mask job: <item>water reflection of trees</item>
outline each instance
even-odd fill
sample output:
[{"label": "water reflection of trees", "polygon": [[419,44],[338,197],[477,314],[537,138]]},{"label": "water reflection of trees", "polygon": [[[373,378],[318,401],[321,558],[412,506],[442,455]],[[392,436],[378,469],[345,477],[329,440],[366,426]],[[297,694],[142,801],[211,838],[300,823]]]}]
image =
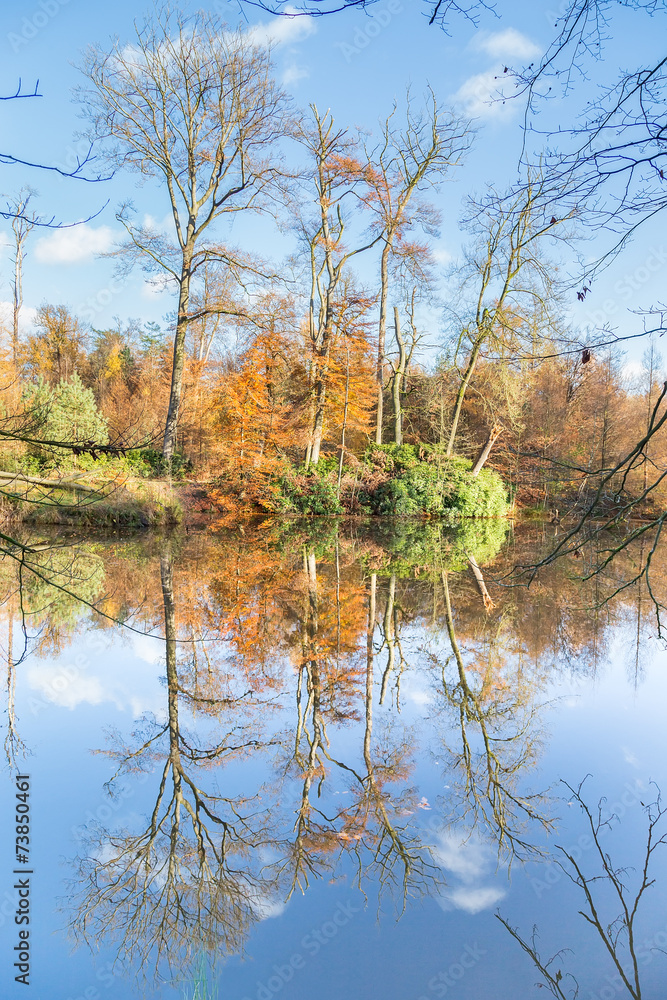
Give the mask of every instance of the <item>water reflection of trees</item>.
[{"label": "water reflection of trees", "polygon": [[[203,949],[218,954],[241,950],[248,930],[273,887],[261,873],[261,851],[273,842],[267,812],[256,796],[226,796],[207,789],[200,776],[202,768],[243,754],[249,747],[256,748],[260,742],[234,714],[244,695],[235,693],[229,685],[218,691],[217,679],[211,687],[197,678],[196,690],[184,685],[177,663],[178,634],[171,554],[166,550],[159,562],[164,615],[167,721],[145,720],[150,732],[138,732],[130,743],[119,745],[108,753],[118,761],[116,776],[155,765],[160,779],[146,827],[138,832],[91,829],[85,855],[79,858],[76,882],[78,886],[77,914],[73,923],[73,932],[91,944],[102,936],[117,940],[120,957],[141,967],[158,967],[163,960],[176,967]],[[180,711],[182,700],[191,706],[203,704],[223,729],[201,746],[196,732],[185,731]],[[234,716],[226,732],[224,723]]]},{"label": "water reflection of trees", "polygon": [[[619,824],[619,816],[606,810],[606,798],[592,808],[586,799],[582,783],[575,789],[565,783],[570,795],[570,803],[579,807],[584,819],[585,834],[592,856],[585,865],[581,849],[569,850],[559,846],[554,862],[576,889],[580,916],[592,930],[614,973],[606,978],[607,984],[613,984],[612,996],[618,993],[640,1000],[643,994],[642,967],[652,960],[651,950],[664,953],[664,948],[658,946],[657,934],[647,942],[640,924],[646,894],[656,883],[656,856],[667,844],[666,811],[658,788],[654,785],[655,799],[647,804],[642,803],[645,819],[644,841],[634,866],[620,866],[613,860],[603,838]],[[561,1000],[575,1000],[580,992],[579,982],[572,972],[566,970],[572,959],[563,948],[548,959],[542,958],[538,950],[536,926],[528,940],[500,913],[496,917],[519,945],[538,971],[541,981],[537,984]],[[596,868],[596,874],[586,874],[592,863]]]},{"label": "water reflection of trees", "polygon": [[[534,823],[547,829],[552,825],[545,807],[545,795],[526,792],[524,786],[538,759],[541,746],[540,704],[535,697],[535,676],[526,677],[520,667],[509,675],[510,664],[519,660],[512,630],[501,619],[480,638],[468,643],[467,660],[456,634],[448,574],[442,571],[446,627],[451,653],[446,659],[432,654],[433,664],[440,676],[444,712],[454,716],[458,725],[450,737],[445,736],[441,752],[449,766],[458,798],[452,804],[456,821],[469,828],[482,828],[482,834],[497,841],[499,849],[508,848],[510,855],[531,850],[535,838]],[[504,641],[509,631],[511,639],[509,647]]]},{"label": "water reflection of trees", "polygon": [[[431,526],[392,538],[358,530],[341,535],[329,528],[278,530],[269,525],[219,536],[98,545],[88,553],[93,569],[105,561],[102,576],[88,571],[90,601],[107,614],[95,627],[110,629],[119,618],[148,633],[160,627],[165,636],[165,708],[160,719],[146,717],[105,751],[117,762],[112,788],[121,775],[155,772],[153,797],[142,829],[93,828],[77,869],[78,910],[73,927],[84,940],[116,939],[121,957],[148,970],[165,957],[177,964],[206,950],[220,954],[241,950],[249,929],[280,898],[350,864],[360,886],[393,893],[400,909],[409,896],[434,889],[443,876],[428,848],[434,832],[423,827],[414,772],[417,754],[427,747],[426,735],[412,728],[402,707],[401,685],[413,678],[430,685],[428,737],[447,762],[447,781],[454,787],[440,805],[440,824],[474,825],[511,852],[529,851],[536,828],[550,822],[544,801],[527,791],[540,751],[540,710],[552,675],[602,661],[613,615],[647,620],[649,604],[629,591],[617,597],[614,608],[602,608],[604,580],[598,576],[587,591],[568,576],[567,563],[553,565],[530,591],[499,585],[516,557],[535,547],[536,538],[517,533],[510,549],[496,556],[488,539],[476,549]],[[80,625],[68,599],[60,608],[20,585],[44,639],[39,652],[64,648]],[[2,614],[8,626],[16,613],[17,575],[0,577],[6,596]],[[244,795],[235,794],[234,766],[244,767]]]}]

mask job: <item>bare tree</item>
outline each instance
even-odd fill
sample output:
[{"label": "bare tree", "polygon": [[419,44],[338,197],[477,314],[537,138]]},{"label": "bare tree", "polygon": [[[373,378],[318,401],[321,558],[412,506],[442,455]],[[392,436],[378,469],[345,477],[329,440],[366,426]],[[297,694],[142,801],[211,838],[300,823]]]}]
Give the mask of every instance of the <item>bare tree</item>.
[{"label": "bare tree", "polygon": [[558,219],[546,210],[543,199],[546,177],[538,172],[508,195],[500,195],[492,190],[481,203],[473,203],[468,223],[474,239],[462,269],[464,292],[469,286],[472,300],[469,317],[463,320],[454,351],[454,362],[464,351],[464,359],[458,375],[458,385],[450,425],[446,455],[453,455],[464,399],[483,350],[491,357],[507,357],[508,353],[524,353],[526,338],[532,343],[537,328],[545,338],[552,329],[553,295],[554,291],[553,270],[545,256],[545,244],[555,239],[565,239],[562,226],[566,219]]},{"label": "bare tree", "polygon": [[364,191],[364,167],[358,156],[360,149],[356,138],[343,129],[338,130],[329,111],[322,115],[314,104],[310,106],[312,119],[300,129],[298,138],[307,152],[309,163],[304,176],[303,206],[315,205],[312,211],[300,210],[296,223],[297,233],[308,254],[309,266],[309,305],[308,332],[311,349],[309,384],[311,401],[310,430],[305,457],[306,467],[319,461],[323,432],[331,347],[336,325],[337,304],[350,260],[371,248],[381,238],[377,235],[346,243],[348,218],[347,205],[351,198]]},{"label": "bare tree", "polygon": [[123,206],[118,215],[129,237],[119,252],[125,255],[126,267],[137,261],[148,271],[159,273],[178,287],[178,302],[173,351],[171,390],[164,435],[163,458],[170,462],[175,451],[183,381],[191,286],[200,269],[215,264],[240,275],[249,264],[240,254],[222,244],[213,232],[215,222],[261,206],[262,197],[280,174],[275,143],[284,134],[287,122],[286,99],[272,78],[270,54],[239,31],[229,30],[217,17],[201,11],[190,17],[172,12],[167,5],[135,28],[135,39],[130,46],[116,39],[108,50],[98,45],[88,48],[82,68],[91,84],[78,92],[90,139],[98,141],[110,164],[163,182],[173,226],[171,237],[134,219],[130,205]]},{"label": "bare tree", "polygon": [[25,244],[30,233],[38,223],[38,215],[29,209],[29,203],[36,193],[33,189],[27,187],[21,189],[18,194],[7,202],[7,215],[10,217],[14,240],[14,255],[13,259],[14,273],[12,282],[13,310],[12,333],[12,348],[13,360],[15,367],[18,361],[19,343],[19,321],[20,313],[23,303],[23,263],[25,255]]},{"label": "bare tree", "polygon": [[[379,0],[300,0],[296,4],[283,0],[242,0],[246,5],[260,8],[272,14],[290,17],[301,16],[311,16],[316,17],[334,14],[351,9],[360,9],[365,11],[373,6]],[[456,0],[422,0],[426,15],[430,24],[437,24],[447,31],[450,15],[459,15],[476,24],[482,11],[493,12],[496,5],[484,0],[470,0],[463,2]]]},{"label": "bare tree", "polygon": [[376,215],[375,229],[381,237],[379,323],[378,327],[376,444],[382,444],[383,393],[387,315],[391,263],[396,259],[425,257],[426,249],[407,239],[409,231],[418,228],[433,236],[437,231],[438,214],[433,207],[419,198],[426,189],[437,190],[452,169],[460,163],[471,142],[472,130],[470,122],[450,110],[439,108],[435,93],[430,89],[425,107],[416,107],[408,89],[404,122],[398,126],[395,121],[398,111],[397,104],[382,125],[380,144],[368,154],[367,180],[370,188],[369,206]]}]

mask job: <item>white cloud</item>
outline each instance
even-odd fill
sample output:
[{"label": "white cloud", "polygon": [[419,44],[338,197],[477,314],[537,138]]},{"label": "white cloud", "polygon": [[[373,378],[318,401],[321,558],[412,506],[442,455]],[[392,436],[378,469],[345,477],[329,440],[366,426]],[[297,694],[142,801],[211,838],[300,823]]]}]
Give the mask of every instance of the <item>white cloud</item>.
[{"label": "white cloud", "polygon": [[509,100],[517,90],[512,74],[506,74],[507,64],[515,60],[523,63],[538,56],[541,52],[537,45],[513,27],[494,33],[479,33],[473,40],[470,47],[473,51],[483,53],[491,58],[494,62],[493,66],[468,78],[454,95],[454,99],[463,106],[467,113],[475,117],[495,118],[508,116],[516,110],[515,102]]},{"label": "white cloud", "polygon": [[471,914],[476,914],[497,904],[506,895],[503,890],[491,887],[469,888],[465,887],[452,890],[437,898],[437,902],[443,910],[460,909]]},{"label": "white cloud", "polygon": [[80,262],[93,258],[97,254],[104,253],[110,249],[116,237],[116,233],[108,226],[96,227],[83,223],[73,227],[54,231],[50,234],[39,239],[35,246],[35,257],[39,262],[49,264],[66,264]]},{"label": "white cloud", "polygon": [[140,659],[151,664],[163,664],[165,661],[165,643],[163,639],[158,636],[153,636],[146,634],[132,634],[130,638],[130,644],[135,655]]},{"label": "white cloud", "polygon": [[282,915],[287,908],[287,904],[283,899],[266,895],[259,890],[251,896],[249,902],[258,919],[262,920],[276,918]]},{"label": "white cloud", "polygon": [[[104,657],[96,657],[95,662],[79,666],[54,662],[37,662],[32,664],[27,673],[29,687],[44,701],[59,707],[74,710],[81,704],[94,705],[112,704],[118,711],[128,711],[136,718],[149,711],[162,716],[165,710],[165,694],[159,679],[161,672],[158,660],[150,659],[151,667],[142,666],[131,655],[123,658],[119,667],[112,671],[108,669],[110,661]],[[144,662],[152,652],[147,650],[144,658]]]},{"label": "white cloud", "polygon": [[[270,45],[291,44],[301,41],[315,33],[317,28],[313,17],[301,15],[292,17],[286,16],[277,17],[266,23],[260,23],[249,28],[247,33],[251,41],[256,44],[266,46]],[[289,15],[295,8],[285,7],[285,14]]]},{"label": "white cloud", "polygon": [[450,887],[436,897],[438,903],[443,910],[460,909],[472,914],[477,913],[494,905],[505,896],[505,891],[498,886],[485,886],[481,884],[492,871],[497,860],[490,846],[475,836],[466,837],[460,833],[440,833],[436,844],[432,849],[435,859],[449,874],[454,876],[462,884]]},{"label": "white cloud", "polygon": [[[507,97],[510,97],[514,89],[513,84],[496,69],[491,69],[472,76],[465,81],[454,96],[454,100],[463,106],[466,112],[473,117],[496,118],[500,116],[506,116],[516,110],[517,106],[513,102],[505,103]],[[503,84],[507,86],[503,91]]]},{"label": "white cloud", "polygon": [[456,874],[463,882],[470,882],[480,877],[488,867],[489,861],[489,848],[477,839],[461,839],[461,836],[450,833],[439,833],[438,841],[433,850],[433,854],[441,866],[451,873]]},{"label": "white cloud", "polygon": [[286,67],[282,75],[282,83],[287,86],[298,81],[309,77],[310,73],[307,68],[300,66],[295,63],[292,63]]},{"label": "white cloud", "polygon": [[148,213],[143,216],[142,224],[145,229],[162,234],[171,235],[174,231],[174,218],[172,213],[167,213],[161,220]]},{"label": "white cloud", "polygon": [[141,294],[143,298],[153,300],[160,297],[168,291],[167,282],[160,279],[144,281],[141,288]]},{"label": "white cloud", "polygon": [[[13,303],[6,300],[0,300],[0,325],[11,328],[13,323]],[[37,316],[37,309],[27,306],[23,306],[20,311],[19,319],[21,327],[29,326],[33,327]]]},{"label": "white cloud", "polygon": [[452,253],[446,249],[437,247],[432,250],[432,256],[437,265],[448,266],[454,259]]},{"label": "white cloud", "polygon": [[624,761],[633,767],[637,768],[641,765],[636,755],[627,747],[623,747],[621,748],[623,755]]},{"label": "white cloud", "polygon": [[482,51],[494,59],[515,59],[524,60],[534,58],[541,53],[539,47],[520,32],[513,28],[508,28],[502,31],[490,34],[486,33],[480,33],[472,40],[471,47],[477,51]]}]

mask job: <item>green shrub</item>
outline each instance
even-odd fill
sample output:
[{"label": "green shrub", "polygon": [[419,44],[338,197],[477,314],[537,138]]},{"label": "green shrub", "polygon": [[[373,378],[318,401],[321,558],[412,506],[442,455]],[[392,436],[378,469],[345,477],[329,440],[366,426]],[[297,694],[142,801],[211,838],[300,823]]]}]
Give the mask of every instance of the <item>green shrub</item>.
[{"label": "green shrub", "polygon": [[[385,516],[418,516],[442,517],[448,514],[466,518],[503,516],[507,510],[507,492],[501,479],[494,471],[483,469],[476,478],[470,475],[470,461],[458,458],[447,459],[432,448],[428,451],[426,446],[402,445],[404,446],[383,446],[382,450],[376,449],[377,453],[386,454],[393,467],[394,476],[375,491],[373,507],[376,513]],[[424,459],[419,458],[420,451]]]},{"label": "green shrub", "polygon": [[337,481],[332,472],[326,472],[317,468],[306,473],[282,478],[281,483],[282,495],[289,500],[293,511],[308,515],[339,515],[345,512],[338,498]]},{"label": "green shrub", "polygon": [[[164,461],[161,450],[150,448],[130,451],[126,457],[132,471],[137,475],[145,478],[160,477],[166,476],[169,472],[169,463]],[[183,453],[176,451],[173,456],[171,462],[171,477],[175,479],[182,479],[193,471],[193,464]]]},{"label": "green shrub", "polygon": [[[31,412],[33,428],[33,436],[44,440],[75,444],[92,443],[103,445],[108,443],[108,432],[107,421],[98,410],[92,390],[84,387],[79,376],[76,372],[69,380],[60,382],[52,388],[41,378],[24,392],[24,403]],[[89,454],[76,455],[69,449],[34,444],[29,450],[45,464],[57,464],[61,467],[91,468],[96,460]]]}]

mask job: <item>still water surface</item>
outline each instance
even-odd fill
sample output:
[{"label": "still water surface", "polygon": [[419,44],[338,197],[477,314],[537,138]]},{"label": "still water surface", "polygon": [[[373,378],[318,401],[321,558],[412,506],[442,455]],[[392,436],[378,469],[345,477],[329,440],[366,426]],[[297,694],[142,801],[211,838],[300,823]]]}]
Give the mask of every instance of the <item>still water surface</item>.
[{"label": "still water surface", "polygon": [[[550,566],[530,588],[510,585],[511,566],[535,562],[552,540],[553,526],[510,530],[495,522],[457,536],[433,525],[342,526],[327,520],[314,525],[265,523],[222,533],[84,542],[71,537],[34,539],[33,573],[7,558],[1,565],[2,632],[17,664],[8,661],[3,828],[3,898],[12,901],[14,774],[31,774],[32,868],[30,993],[13,981],[11,953],[16,940],[11,905],[2,906],[2,996],[31,996],[34,1000],[172,998],[236,1000],[379,998],[386,1000],[514,1000],[547,995],[590,998],[667,998],[666,852],[659,843],[667,822],[656,819],[644,892],[632,917],[646,855],[650,805],[667,785],[665,745],[666,657],[646,586],[627,589],[605,603],[631,570],[632,552],[607,575],[583,584],[576,561]],[[628,920],[633,920],[636,966],[628,945]]]}]

